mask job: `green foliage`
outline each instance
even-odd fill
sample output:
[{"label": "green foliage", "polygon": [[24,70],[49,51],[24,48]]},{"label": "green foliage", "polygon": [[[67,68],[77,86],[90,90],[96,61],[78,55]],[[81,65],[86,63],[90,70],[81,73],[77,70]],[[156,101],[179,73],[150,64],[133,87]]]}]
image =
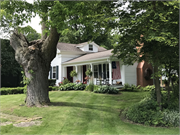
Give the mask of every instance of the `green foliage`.
[{"label": "green foliage", "polygon": [[25,87],[21,87],[11,88],[3,88],[3,86],[0,90],[1,95],[5,95],[14,94],[23,94],[24,92]]},{"label": "green foliage", "polygon": [[48,79],[49,86],[55,86],[56,80],[57,79]]},{"label": "green foliage", "polygon": [[88,83],[90,84],[86,86],[85,90],[88,91],[93,91],[94,89],[94,85],[95,87],[94,83]]},{"label": "green foliage", "polygon": [[74,70],[70,72],[70,76],[72,77],[76,77],[77,75],[76,71]]},{"label": "green foliage", "polygon": [[92,76],[92,72],[90,68],[89,67],[85,73],[87,76]]},{"label": "green foliage", "polygon": [[178,111],[175,111],[171,110],[173,111],[168,110],[164,110],[166,111],[163,111],[163,115],[164,115],[163,119],[167,124],[169,126],[178,127],[179,126],[180,114]]},{"label": "green foliage", "polygon": [[[152,86],[151,89],[149,96],[147,96],[138,103],[137,103],[132,106],[131,106],[128,108],[123,112],[126,118],[134,122],[147,125],[162,126],[178,126],[180,114],[179,115],[178,110],[174,112],[174,108],[176,110],[177,108],[178,100],[174,101],[175,104],[176,102],[176,106],[173,106],[173,102],[168,103],[167,96],[164,96],[166,93],[161,96],[163,96],[162,99],[163,99],[162,104],[163,110],[161,111],[156,100],[156,93],[154,88]],[[169,106],[166,105],[169,103],[169,105]]]},{"label": "green foliage", "polygon": [[62,85],[66,85],[67,84],[71,82],[66,78],[62,81]]},{"label": "green foliage", "polygon": [[27,40],[30,41],[36,40],[41,38],[41,34],[37,33],[35,29],[34,29],[30,26],[29,25],[24,27],[19,27],[18,29],[19,33],[21,33],[26,36]]},{"label": "green foliage", "polygon": [[141,89],[144,91],[151,91],[155,90],[155,86],[153,85],[149,85]]},{"label": "green foliage", "polygon": [[15,59],[15,52],[11,46],[10,45],[10,41],[5,39],[0,39],[1,43],[1,64],[2,66],[1,71],[1,75],[7,76],[10,75],[17,76],[22,70],[22,69]]},{"label": "green foliage", "polygon": [[168,92],[166,91],[162,93],[162,107],[166,109],[171,110],[179,111],[179,94],[178,96],[179,92],[179,85],[176,85],[173,90],[174,91],[170,93],[170,98],[168,101]]},{"label": "green foliage", "polygon": [[61,85],[59,88],[60,92],[61,91],[74,90],[74,86],[77,84],[74,83],[66,83],[68,84]]},{"label": "green foliage", "polygon": [[23,80],[21,83],[25,85],[28,85],[30,82],[32,78],[27,78],[25,75],[24,71],[21,71],[22,76]]},{"label": "green foliage", "polygon": [[91,77],[89,81],[91,81],[88,83],[90,84],[86,86],[85,90],[88,91],[93,91],[94,89],[94,85],[95,87],[93,77]]},{"label": "green foliage", "polygon": [[74,90],[85,90],[86,86],[86,84],[80,83],[78,85],[77,83],[74,87]]},{"label": "green foliage", "polygon": [[135,84],[130,85],[127,83],[125,83],[123,89],[123,90],[128,91],[139,91],[140,85],[138,86],[133,85]]},{"label": "green foliage", "polygon": [[116,88],[114,88],[110,86],[105,85],[107,86],[99,86],[95,88],[93,92],[96,93],[101,93],[114,94],[118,94],[119,92],[120,91]]},{"label": "green foliage", "polygon": [[128,119],[136,123],[138,123],[148,125],[162,126],[164,123],[162,119],[163,119],[163,115],[159,110],[158,105],[155,101],[150,99],[150,98],[147,97],[145,98],[138,103],[134,104],[136,105],[131,106],[127,109],[126,109],[124,113],[127,119]]}]

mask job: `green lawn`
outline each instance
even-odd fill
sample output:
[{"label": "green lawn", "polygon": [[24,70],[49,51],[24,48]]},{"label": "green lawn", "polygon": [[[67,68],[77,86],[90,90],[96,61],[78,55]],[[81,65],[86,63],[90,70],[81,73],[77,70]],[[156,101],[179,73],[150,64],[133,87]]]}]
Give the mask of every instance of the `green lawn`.
[{"label": "green lawn", "polygon": [[29,117],[37,116],[42,117],[42,123],[40,126],[24,127],[14,127],[13,125],[1,126],[1,134],[55,134],[129,134],[179,134],[179,128],[169,128],[153,127],[131,124],[123,121],[119,118],[119,114],[120,110],[141,100],[148,92],[123,92],[117,95],[98,94],[82,91],[57,91],[55,92],[50,92],[50,98],[53,106],[39,108],[35,107],[18,106],[24,102],[25,96],[24,94],[12,95],[2,95],[0,99],[2,113],[10,114],[23,117]]}]

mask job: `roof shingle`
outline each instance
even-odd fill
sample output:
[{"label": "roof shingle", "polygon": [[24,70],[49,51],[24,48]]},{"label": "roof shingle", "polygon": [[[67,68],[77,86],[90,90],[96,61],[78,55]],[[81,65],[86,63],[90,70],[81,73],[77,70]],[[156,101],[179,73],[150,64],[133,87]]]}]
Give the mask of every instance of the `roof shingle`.
[{"label": "roof shingle", "polygon": [[102,58],[113,56],[112,55],[111,51],[113,50],[108,50],[106,51],[99,52],[87,54],[84,55],[69,61],[62,63],[65,64],[74,63],[79,62],[91,60]]}]

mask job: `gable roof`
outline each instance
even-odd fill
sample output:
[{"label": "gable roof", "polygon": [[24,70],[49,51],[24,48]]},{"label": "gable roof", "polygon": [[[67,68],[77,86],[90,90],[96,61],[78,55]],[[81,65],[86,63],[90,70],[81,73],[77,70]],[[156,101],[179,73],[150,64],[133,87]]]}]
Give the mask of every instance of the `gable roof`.
[{"label": "gable roof", "polygon": [[112,56],[112,52],[111,54],[112,49],[110,50],[108,50],[100,52],[92,53],[83,55],[79,57],[69,61],[62,63],[65,64],[73,63],[87,61],[98,59],[101,58],[104,58]]},{"label": "gable roof", "polygon": [[57,45],[57,48],[62,51],[67,51],[80,52],[84,52],[82,50],[76,47],[76,44],[64,43],[59,42]]},{"label": "gable roof", "polygon": [[[60,42],[57,44],[57,48],[61,51],[65,51],[80,52],[84,52],[82,50],[77,47],[77,46],[81,46],[82,45],[83,46],[89,43],[87,42],[82,43],[78,44],[76,44],[64,43]],[[108,49],[106,49],[102,47],[98,47],[98,52],[99,52],[107,50]]]},{"label": "gable roof", "polygon": [[99,47],[98,49],[98,53],[99,52],[105,51],[108,50],[103,47]]}]

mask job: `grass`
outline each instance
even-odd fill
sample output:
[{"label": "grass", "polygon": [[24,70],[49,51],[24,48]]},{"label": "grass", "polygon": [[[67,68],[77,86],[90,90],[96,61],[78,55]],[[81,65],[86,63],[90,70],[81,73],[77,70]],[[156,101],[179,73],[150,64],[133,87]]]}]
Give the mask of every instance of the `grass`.
[{"label": "grass", "polygon": [[57,91],[55,92],[50,92],[50,97],[52,105],[48,107],[44,107],[40,108],[34,107],[18,106],[23,103],[25,98],[25,94],[11,95],[2,95],[0,100],[1,106],[1,112],[18,116],[25,117],[29,117],[37,116],[42,117],[42,123],[40,126],[24,127],[15,127],[11,124],[12,125],[2,126],[0,134],[129,134],[178,134],[180,129],[176,128],[152,127],[140,125],[128,123],[123,121],[119,118],[120,110],[125,108],[141,100],[148,92],[121,92],[121,94],[115,95],[101,94],[97,94],[84,91]]}]

